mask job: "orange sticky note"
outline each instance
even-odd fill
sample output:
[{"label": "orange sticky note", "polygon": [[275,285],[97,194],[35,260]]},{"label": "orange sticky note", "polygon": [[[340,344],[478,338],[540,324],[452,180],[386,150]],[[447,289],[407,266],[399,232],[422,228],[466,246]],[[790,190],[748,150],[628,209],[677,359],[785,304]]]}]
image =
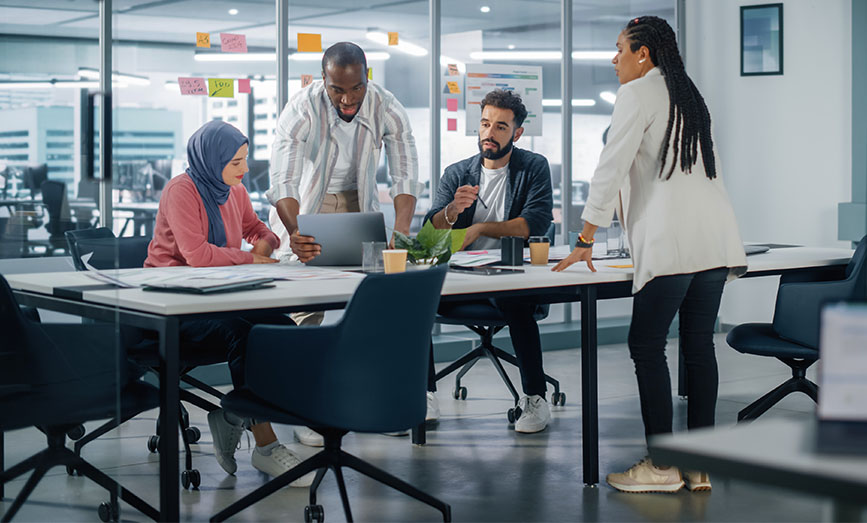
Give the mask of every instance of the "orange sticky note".
[{"label": "orange sticky note", "polygon": [[322,52],[321,34],[313,34],[297,33],[297,50],[300,52]]},{"label": "orange sticky note", "polygon": [[367,72],[367,76],[368,80],[372,80],[372,67],[369,67],[368,65]]},{"label": "orange sticky note", "polygon": [[621,269],[624,269],[633,268],[633,265],[631,264],[627,264],[623,265],[609,265],[609,267]]},{"label": "orange sticky note", "polygon": [[447,84],[448,89],[450,94],[460,94],[460,88],[457,82],[455,81],[448,81]]},{"label": "orange sticky note", "polygon": [[398,44],[398,39],[399,41],[398,32],[388,32],[388,45],[393,46],[399,45]]},{"label": "orange sticky note", "polygon": [[457,64],[448,64],[448,75],[451,76],[458,76],[460,73]]},{"label": "orange sticky note", "polygon": [[313,80],[313,75],[309,74],[302,74],[301,77],[301,87],[303,88],[311,84]]},{"label": "orange sticky note", "polygon": [[196,35],[197,35],[196,44],[197,47],[210,48],[210,37],[209,33],[197,32]]}]

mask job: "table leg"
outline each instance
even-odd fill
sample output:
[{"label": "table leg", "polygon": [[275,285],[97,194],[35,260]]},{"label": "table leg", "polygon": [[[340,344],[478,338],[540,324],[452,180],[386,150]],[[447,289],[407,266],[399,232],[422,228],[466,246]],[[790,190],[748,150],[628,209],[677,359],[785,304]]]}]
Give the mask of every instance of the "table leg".
[{"label": "table leg", "polygon": [[166,318],[160,337],[159,373],[160,385],[160,457],[160,521],[179,521],[179,448],[178,442],[179,396],[179,366],[178,355],[179,333],[178,320],[174,318]]},{"label": "table leg", "polygon": [[581,309],[581,369],[582,391],[582,424],[583,458],[583,478],[585,485],[593,486],[598,483],[599,468],[598,443],[598,401],[597,378],[597,292],[595,287],[591,285],[581,287],[580,297]]}]

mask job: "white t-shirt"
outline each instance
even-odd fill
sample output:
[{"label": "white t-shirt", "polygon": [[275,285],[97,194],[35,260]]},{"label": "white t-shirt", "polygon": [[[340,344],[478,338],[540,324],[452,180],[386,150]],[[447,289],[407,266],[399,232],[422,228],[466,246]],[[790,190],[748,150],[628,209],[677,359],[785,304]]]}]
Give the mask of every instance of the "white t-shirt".
[{"label": "white t-shirt", "polygon": [[330,178],[326,192],[333,194],[357,189],[356,140],[359,125],[355,118],[348,123],[339,118],[333,134],[337,142],[338,153],[334,168]]},{"label": "white t-shirt", "polygon": [[[509,169],[508,164],[501,168],[492,170],[482,166],[479,184],[479,196],[489,207],[482,206],[481,201],[477,201],[472,223],[493,222],[503,222],[505,215],[505,198]],[[500,249],[500,239],[481,236],[467,248],[471,250]]]}]

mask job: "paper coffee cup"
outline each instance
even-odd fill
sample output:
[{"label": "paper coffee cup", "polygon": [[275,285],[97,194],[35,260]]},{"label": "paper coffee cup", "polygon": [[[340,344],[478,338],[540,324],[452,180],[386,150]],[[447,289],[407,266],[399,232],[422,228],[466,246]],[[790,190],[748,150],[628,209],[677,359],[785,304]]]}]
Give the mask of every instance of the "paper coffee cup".
[{"label": "paper coffee cup", "polygon": [[407,249],[387,249],[382,251],[384,267],[385,273],[396,273],[405,272],[406,268],[407,254]]}]

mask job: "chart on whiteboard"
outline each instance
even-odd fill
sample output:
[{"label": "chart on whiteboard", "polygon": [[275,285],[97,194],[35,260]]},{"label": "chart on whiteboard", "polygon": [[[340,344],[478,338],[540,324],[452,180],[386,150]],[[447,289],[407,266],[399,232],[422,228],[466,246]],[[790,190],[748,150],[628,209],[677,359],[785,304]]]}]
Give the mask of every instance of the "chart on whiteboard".
[{"label": "chart on whiteboard", "polygon": [[480,102],[487,93],[495,89],[511,90],[520,95],[528,112],[528,116],[523,124],[524,130],[524,136],[542,136],[542,66],[474,64],[466,64],[466,136],[478,135],[478,127],[481,114]]}]

